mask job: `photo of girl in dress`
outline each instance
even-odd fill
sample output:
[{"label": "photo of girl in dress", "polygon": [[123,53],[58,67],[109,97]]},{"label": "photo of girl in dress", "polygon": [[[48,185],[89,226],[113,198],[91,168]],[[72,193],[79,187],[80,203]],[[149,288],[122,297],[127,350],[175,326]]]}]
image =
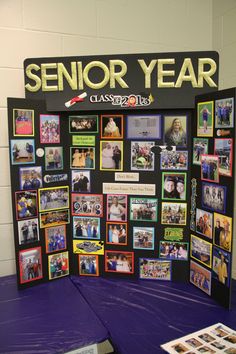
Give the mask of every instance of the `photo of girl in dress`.
[{"label": "photo of girl in dress", "polygon": [[123,142],[115,141],[101,141],[100,144],[100,170],[104,170],[121,171],[123,170]]},{"label": "photo of girl in dress", "polygon": [[107,220],[114,221],[127,221],[127,196],[125,195],[107,195]]},{"label": "photo of girl in dress", "polygon": [[73,217],[73,238],[97,239],[100,239],[100,219],[98,218],[92,217],[94,218],[86,217]]},{"label": "photo of girl in dress", "polygon": [[51,144],[60,143],[60,117],[57,115],[50,115],[40,114],[40,143],[45,144]]},{"label": "photo of girl in dress", "polygon": [[63,147],[59,146],[57,147],[45,147],[45,170],[48,171],[62,170],[63,168]]},{"label": "photo of girl in dress", "polygon": [[163,172],[162,175],[162,199],[179,200],[186,200],[186,173],[169,173]]},{"label": "photo of girl in dress", "polygon": [[70,163],[72,169],[95,169],[95,148],[93,147],[72,147],[70,148],[71,158],[71,165]]},{"label": "photo of girl in dress", "polygon": [[35,143],[34,139],[14,139],[10,141],[11,145],[11,159],[12,165],[25,164],[31,164],[35,163]]},{"label": "photo of girl in dress", "polygon": [[13,135],[16,136],[34,136],[34,112],[33,110],[23,109],[13,109]]},{"label": "photo of girl in dress", "polygon": [[106,225],[106,243],[108,244],[127,245],[127,223],[118,223],[108,222]]},{"label": "photo of girl in dress", "polygon": [[123,138],[123,115],[101,115],[101,138],[104,139],[110,139]]},{"label": "photo of girl in dress", "polygon": [[99,260],[98,255],[78,255],[79,259],[79,275],[92,276],[99,276]]},{"label": "photo of girl in dress", "polygon": [[165,144],[169,146],[186,147],[187,143],[187,131],[186,133],[187,125],[187,116],[165,116],[164,119],[164,140]]},{"label": "photo of girl in dress", "polygon": [[213,119],[214,121],[213,112],[213,101],[208,101],[210,102],[204,102],[198,103],[197,110],[197,136],[200,137],[202,136],[211,137],[213,136]]},{"label": "photo of girl in dress", "polygon": [[105,271],[107,272],[126,273],[126,274],[131,273],[129,274],[134,273],[134,253],[132,252],[111,251],[105,251]]}]

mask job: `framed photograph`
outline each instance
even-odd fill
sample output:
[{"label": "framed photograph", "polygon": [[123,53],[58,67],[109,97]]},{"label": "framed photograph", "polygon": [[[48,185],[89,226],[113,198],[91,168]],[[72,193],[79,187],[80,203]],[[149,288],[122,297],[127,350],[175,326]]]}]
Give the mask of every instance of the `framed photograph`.
[{"label": "framed photograph", "polygon": [[59,146],[55,147],[45,147],[45,170],[48,171],[63,170],[64,165],[63,164],[63,147]]},{"label": "framed photograph", "polygon": [[213,135],[213,123],[214,119],[213,110],[213,101],[206,101],[208,102],[204,102],[198,103],[197,108],[197,136],[200,137],[212,137]]},{"label": "framed photograph", "polygon": [[133,227],[133,248],[136,249],[154,250],[154,234],[155,230],[154,227]]},{"label": "framed photograph", "polygon": [[18,229],[19,245],[27,245],[34,242],[38,242],[39,240],[39,231],[38,218],[35,218],[31,219],[18,221]]},{"label": "framed photograph", "polygon": [[187,203],[178,203],[162,202],[161,222],[161,224],[176,225],[186,225],[187,209]]},{"label": "framed photograph", "polygon": [[156,280],[165,280],[170,281],[171,279],[172,269],[172,265],[171,261],[163,260],[164,259],[150,258],[140,258],[139,261],[139,278],[141,279]]},{"label": "framed photograph", "polygon": [[165,150],[160,152],[160,169],[163,170],[187,170],[188,166],[188,151],[171,151]]},{"label": "framed photograph", "polygon": [[233,128],[234,126],[234,98],[226,98],[224,99],[216,100],[215,103],[215,128]]},{"label": "framed photograph", "polygon": [[162,199],[177,200],[186,200],[186,173],[165,172],[163,172],[162,175]]},{"label": "framed photograph", "polygon": [[52,115],[40,114],[40,143],[43,144],[53,144],[60,143],[60,119],[59,115]]},{"label": "framed photograph", "polygon": [[188,146],[187,145],[187,116],[165,116],[164,119],[164,143],[169,146],[184,147]]},{"label": "framed photograph", "polygon": [[159,253],[159,257],[161,258],[177,260],[188,260],[188,243],[184,242],[168,241],[161,241],[160,244]]},{"label": "framed photograph", "polygon": [[196,165],[201,165],[201,155],[207,155],[208,153],[208,139],[206,138],[194,138],[193,141],[193,164]]},{"label": "framed photograph", "polygon": [[79,275],[90,276],[99,276],[99,260],[98,255],[87,255],[83,254],[85,255],[78,255],[79,259]]},{"label": "framed photograph", "polygon": [[97,240],[95,239],[100,239],[100,218],[90,217],[73,217],[73,238],[77,238],[92,239]]},{"label": "framed photograph", "polygon": [[97,133],[98,131],[98,116],[96,115],[86,115],[82,116],[69,116],[69,132],[72,133]]},{"label": "framed photograph", "polygon": [[74,193],[71,197],[72,209],[72,215],[77,216],[77,215],[82,216],[91,216],[102,217],[103,215],[103,195],[97,194],[78,194]]},{"label": "framed photograph", "polygon": [[210,271],[205,268],[201,266],[197,263],[191,260],[190,263],[190,282],[197,287],[206,293],[210,296],[211,294],[211,271]]},{"label": "framed photograph", "polygon": [[66,237],[66,226],[64,225],[59,225],[61,226],[54,227],[50,227],[45,229],[45,237],[46,253],[49,253],[58,252],[62,250],[65,250],[67,246]]},{"label": "framed photograph", "polygon": [[100,170],[121,171],[123,170],[123,142],[119,141],[100,141]]},{"label": "framed photograph", "polygon": [[219,163],[219,174],[225,176],[232,177],[232,173],[233,155],[233,139],[225,138],[216,138],[215,140],[214,153],[218,157]]},{"label": "framed photograph", "polygon": [[73,253],[78,254],[91,254],[104,255],[104,241],[92,241],[88,240],[84,241],[85,240],[80,240],[74,239],[73,242]]},{"label": "framed photograph", "polygon": [[59,187],[53,187],[40,189],[38,190],[39,196],[39,212],[46,211],[56,210],[69,208],[69,187],[67,186],[61,186]]},{"label": "framed photograph", "polygon": [[91,186],[90,171],[80,170],[72,170],[71,173],[72,188],[72,192],[79,192],[86,193],[91,192]]},{"label": "framed photograph", "polygon": [[213,231],[212,232],[213,226],[213,217],[212,213],[196,208],[196,232],[210,239],[212,239]]},{"label": "framed photograph", "polygon": [[42,269],[42,254],[41,247],[34,247],[36,248],[32,248],[24,250],[19,251],[19,261],[20,279],[20,283],[22,284],[41,279],[43,278]]},{"label": "framed photograph", "polygon": [[127,245],[127,223],[121,223],[123,222],[118,223],[114,222],[109,222],[107,223],[106,224],[106,243],[108,244],[123,245]]},{"label": "framed photograph", "polygon": [[65,276],[69,275],[69,253],[67,252],[62,252],[58,253],[51,255],[48,256],[48,264],[49,276],[49,280],[51,280]]},{"label": "framed photograph", "polygon": [[112,251],[105,251],[105,271],[107,272],[120,273],[133,274],[134,272],[134,252],[130,252]]},{"label": "framed photograph", "polygon": [[215,279],[227,287],[231,286],[230,285],[231,273],[230,275],[231,263],[231,254],[217,247],[213,247],[213,258],[212,275],[213,279]]},{"label": "framed photograph", "polygon": [[101,121],[100,119],[101,125],[101,139],[116,139],[123,138],[123,115],[101,115]]},{"label": "framed photograph", "polygon": [[40,213],[40,228],[55,227],[62,225],[67,224],[70,222],[70,216],[69,209],[67,210],[60,210],[48,212]]},{"label": "framed photograph", "polygon": [[190,253],[191,257],[195,259],[206,266],[210,268],[211,268],[212,254],[212,244],[194,235],[191,235],[190,249]]},{"label": "framed photograph", "polygon": [[131,170],[138,171],[136,170],[143,171],[154,171],[155,159],[155,157],[151,149],[154,145],[155,147],[155,142],[144,142],[146,141],[140,142],[136,142],[132,141],[131,144]]},{"label": "framed photograph", "polygon": [[232,236],[232,218],[227,216],[216,213],[214,213],[214,243],[217,247],[218,246],[226,251],[231,252]]},{"label": "framed photograph", "polygon": [[21,167],[19,168],[20,186],[20,190],[34,190],[42,187],[42,167],[40,166],[34,166],[32,167]]},{"label": "framed photograph", "polygon": [[34,136],[34,110],[24,109],[13,109],[13,135],[16,136]]},{"label": "framed photograph", "polygon": [[33,191],[21,191],[15,192],[16,210],[16,219],[19,220],[33,218],[38,216],[37,201],[37,191],[31,190]]},{"label": "framed photograph", "polygon": [[217,155],[201,155],[201,179],[207,181],[212,182],[219,183],[219,160]]},{"label": "framed photograph", "polygon": [[95,169],[95,147],[71,147],[70,150],[70,168],[75,169]]},{"label": "framed photograph", "polygon": [[161,115],[148,114],[144,114],[142,115],[127,115],[126,119],[127,123],[127,139],[150,140],[162,139],[161,128]]},{"label": "framed photograph", "polygon": [[226,208],[227,188],[228,187],[224,186],[203,182],[202,183],[202,207],[207,209],[221,213],[225,213]]},{"label": "framed photograph", "polygon": [[157,221],[157,216],[158,200],[154,198],[130,198],[130,220],[141,221]]},{"label": "framed photograph", "polygon": [[11,161],[12,165],[33,164],[35,163],[35,143],[34,139],[14,139],[10,140]]},{"label": "framed photograph", "polygon": [[127,221],[127,195],[120,195],[108,194],[107,197],[107,220],[110,221]]}]

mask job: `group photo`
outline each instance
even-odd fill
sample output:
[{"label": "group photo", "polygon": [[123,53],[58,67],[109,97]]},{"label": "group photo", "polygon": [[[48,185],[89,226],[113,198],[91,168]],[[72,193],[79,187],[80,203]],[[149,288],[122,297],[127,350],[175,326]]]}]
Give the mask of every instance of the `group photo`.
[{"label": "group photo", "polygon": [[157,219],[157,214],[158,200],[154,198],[130,198],[130,220],[143,221],[156,221]]},{"label": "group photo", "polygon": [[106,225],[106,243],[108,244],[127,245],[127,223],[120,223],[108,222]]},{"label": "group photo", "polygon": [[57,115],[47,115],[41,114],[40,117],[40,142],[44,144],[51,144],[60,143],[60,117]]},{"label": "group photo", "polygon": [[73,237],[76,238],[95,239],[100,239],[100,220],[99,218],[91,217],[73,217]]}]

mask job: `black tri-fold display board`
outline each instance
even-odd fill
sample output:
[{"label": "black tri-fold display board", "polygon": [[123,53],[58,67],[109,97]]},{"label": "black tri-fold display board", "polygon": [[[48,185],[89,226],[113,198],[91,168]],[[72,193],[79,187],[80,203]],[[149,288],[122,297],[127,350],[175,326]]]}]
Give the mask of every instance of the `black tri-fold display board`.
[{"label": "black tri-fold display board", "polygon": [[[19,288],[23,288],[47,281],[53,281],[67,275],[136,278],[157,281],[177,281],[190,282],[228,307],[230,302],[230,292],[233,209],[234,170],[233,161],[234,120],[234,90],[225,93],[216,92],[218,85],[218,54],[214,52],[193,52],[189,53],[172,53],[26,59],[24,64],[26,99],[8,98],[9,138],[13,212],[17,275]],[[219,107],[227,111],[220,119],[216,115]],[[232,232],[227,238],[226,219]],[[200,98],[195,109],[195,96],[206,94]],[[217,192],[217,200],[213,203],[213,191]],[[215,166],[213,176],[210,167],[213,162]],[[207,179],[205,163],[210,171]],[[221,232],[216,229],[220,222]],[[223,232],[228,245],[223,240]],[[199,228],[201,221],[204,226]]]}]

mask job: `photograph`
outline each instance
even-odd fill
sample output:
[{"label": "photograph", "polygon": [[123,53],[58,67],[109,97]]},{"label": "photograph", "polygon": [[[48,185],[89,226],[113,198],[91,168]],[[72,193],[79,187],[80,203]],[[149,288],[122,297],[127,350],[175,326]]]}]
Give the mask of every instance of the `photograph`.
[{"label": "photograph", "polygon": [[54,227],[50,227],[45,229],[45,237],[46,253],[58,252],[59,251],[66,249],[67,245],[66,240],[66,227],[65,225],[61,225],[61,226]]},{"label": "photograph", "polygon": [[43,277],[42,272],[42,256],[41,247],[34,247],[36,248],[32,248],[24,250],[19,251],[19,262],[20,280],[20,284],[22,284],[33,281],[44,278]]},{"label": "photograph", "polygon": [[231,347],[229,348],[224,351],[224,353],[229,354],[236,354],[236,348]]},{"label": "photograph", "polygon": [[165,116],[164,119],[164,143],[169,146],[184,147],[188,146],[187,145],[187,116]]},{"label": "photograph", "polygon": [[46,171],[63,170],[63,147],[59,146],[55,147],[45,147],[45,169]]},{"label": "photograph", "polygon": [[50,115],[40,114],[40,143],[43,144],[53,144],[60,143],[60,119],[59,115]]},{"label": "photograph", "polygon": [[108,244],[127,245],[127,223],[121,223],[109,222],[107,223],[106,224],[106,243]]},{"label": "photograph", "polygon": [[214,243],[217,247],[218,246],[226,251],[231,252],[232,234],[232,218],[227,216],[216,213],[214,213]]},{"label": "photograph", "polygon": [[73,242],[73,253],[78,254],[91,254],[104,255],[104,241],[92,241],[88,240],[84,241],[85,240],[80,240],[74,239]]},{"label": "photograph", "polygon": [[102,217],[103,215],[103,195],[97,194],[78,194],[75,193],[71,194],[71,202],[72,206],[71,213],[76,216],[78,215],[83,216],[93,216]]},{"label": "photograph", "polygon": [[162,202],[161,222],[161,224],[180,225],[186,225],[187,209],[187,203],[178,203]]},{"label": "photograph", "polygon": [[13,109],[13,135],[16,136],[34,136],[34,110],[24,109]]},{"label": "photograph", "polygon": [[130,139],[151,140],[161,139],[162,137],[161,126],[161,115],[152,115],[145,114],[141,115],[127,115],[126,119],[127,125],[127,138]]},{"label": "photograph", "polygon": [[35,218],[31,219],[26,220],[28,221],[22,220],[23,221],[18,221],[18,229],[19,245],[26,245],[34,242],[38,242],[39,240],[39,231],[38,218]]},{"label": "photograph", "polygon": [[202,340],[207,343],[209,343],[215,340],[215,338],[208,333],[203,333],[198,336],[198,337]]},{"label": "photograph", "polygon": [[159,280],[165,280],[170,281],[171,279],[171,268],[172,264],[171,261],[168,261],[155,258],[140,258],[139,261],[139,277],[140,279]]},{"label": "photograph", "polygon": [[179,260],[188,260],[188,243],[184,242],[162,241],[160,243],[159,253],[159,257],[161,258]]},{"label": "photograph", "polygon": [[[221,350],[225,349],[227,347],[221,342],[214,341],[216,342],[212,342],[211,345],[212,347],[213,345],[216,349]],[[234,353],[236,354],[236,348]]]},{"label": "photograph", "polygon": [[211,293],[211,271],[208,270],[201,266],[195,262],[191,260],[190,263],[190,282],[201,290],[208,294],[210,297]]},{"label": "photograph", "polygon": [[208,354],[215,354],[216,352],[216,351],[207,346],[204,346],[200,348],[199,347],[198,352]]},{"label": "photograph", "polygon": [[215,101],[215,128],[233,128],[234,126],[234,98],[223,98],[225,99],[220,99]]},{"label": "photograph", "polygon": [[225,213],[226,205],[227,188],[228,187],[219,185],[203,182],[202,183],[202,207],[203,207],[210,210],[219,212],[221,213]]},{"label": "photograph", "polygon": [[213,231],[213,217],[212,213],[196,208],[196,232],[210,239],[212,239]]},{"label": "photograph", "polygon": [[48,211],[69,208],[69,187],[67,186],[59,186],[61,187],[57,187],[43,188],[38,190],[39,198],[39,210],[40,212],[44,211]]},{"label": "photograph", "polygon": [[155,157],[151,150],[152,147],[155,146],[155,142],[133,142],[132,140],[131,145],[131,170],[150,171],[154,171],[154,167]]},{"label": "photograph", "polygon": [[92,276],[99,276],[99,259],[98,255],[78,255],[79,259],[79,275]]},{"label": "photograph", "polygon": [[230,335],[226,337],[225,336],[224,341],[226,341],[232,344],[236,344],[236,335]]},{"label": "photograph", "polygon": [[196,348],[200,347],[200,346],[204,344],[198,340],[198,339],[194,337],[192,338],[187,339],[189,340],[185,340],[186,344],[190,345],[191,347]]},{"label": "photograph", "polygon": [[219,282],[227,287],[231,286],[230,285],[231,276],[230,272],[231,266],[231,254],[217,247],[213,247],[213,256],[212,275],[213,279],[215,279]]},{"label": "photograph", "polygon": [[219,160],[217,155],[201,155],[201,179],[207,181],[218,183],[219,183]]},{"label": "photograph", "polygon": [[208,102],[204,102],[198,103],[197,108],[197,136],[199,137],[203,136],[208,137],[212,137],[213,135],[213,123],[214,119],[213,110],[213,101],[206,101]]},{"label": "photograph", "polygon": [[62,277],[68,275],[69,275],[69,256],[68,252],[61,252],[56,254],[50,255],[48,257],[48,264],[49,276],[49,280],[50,280]]},{"label": "photograph", "polygon": [[91,192],[91,188],[90,171],[81,170],[83,171],[77,170],[72,170],[71,173],[72,188],[72,192],[81,192],[86,193]]},{"label": "photograph", "polygon": [[196,236],[192,235],[191,236],[190,249],[190,253],[191,257],[197,260],[201,263],[210,268],[211,268],[212,252],[212,244]]},{"label": "photograph", "polygon": [[112,195],[108,194],[107,197],[107,220],[110,221],[127,221],[127,195]]},{"label": "photograph", "polygon": [[82,116],[69,116],[69,132],[72,133],[97,133],[98,131],[98,116],[96,115],[86,115]]},{"label": "photograph", "polygon": [[201,155],[207,155],[208,153],[208,139],[204,138],[194,138],[193,141],[193,162],[191,162],[195,165],[201,165]]},{"label": "photograph", "polygon": [[90,217],[73,217],[73,238],[97,239],[100,239],[100,218]]},{"label": "photograph", "polygon": [[11,161],[12,165],[33,164],[35,163],[35,143],[34,139],[14,139],[10,140]]},{"label": "photograph", "polygon": [[177,343],[175,344],[171,347],[173,351],[174,350],[176,353],[180,353],[180,354],[188,352],[189,348],[188,350],[188,347],[184,346],[184,344],[180,342],[181,343]]},{"label": "photograph", "polygon": [[154,250],[154,233],[155,231],[154,227],[135,227],[137,226],[133,227],[133,248],[136,249]]},{"label": "photograph", "polygon": [[130,220],[141,221],[157,221],[157,216],[158,200],[154,198],[130,198]]},{"label": "photograph", "polygon": [[95,148],[93,147],[70,147],[70,168],[75,169],[95,169]]},{"label": "photograph", "polygon": [[225,326],[221,325],[218,325],[217,327],[211,330],[211,334],[212,333],[216,336],[220,338],[222,338],[228,335],[229,335],[230,332],[227,330],[226,330]]},{"label": "photograph", "polygon": [[62,210],[47,212],[38,214],[40,215],[40,228],[54,227],[61,225],[67,224],[70,222],[70,218],[69,209],[67,210]]},{"label": "photograph", "polygon": [[100,141],[100,170],[123,171],[123,142],[117,141]]},{"label": "photograph", "polygon": [[105,251],[105,271],[108,272],[125,273],[129,274],[134,273],[134,252],[130,252],[112,251]]},{"label": "photograph", "polygon": [[188,151],[171,151],[165,150],[160,153],[160,169],[163,170],[187,170],[188,166]]},{"label": "photograph", "polygon": [[186,181],[187,177],[186,173],[163,172],[162,172],[162,199],[177,200],[186,200]]},{"label": "photograph", "polygon": [[231,177],[232,175],[233,154],[233,139],[221,138],[216,138],[215,140],[214,153],[218,157],[219,163],[219,174],[224,176],[228,176]]},{"label": "photograph", "polygon": [[34,166],[32,167],[20,167],[19,170],[20,186],[20,190],[34,190],[42,187],[42,167],[40,166]]},{"label": "photograph", "polygon": [[123,138],[123,115],[101,115],[101,120],[100,118],[101,126],[101,139],[116,139]]},{"label": "photograph", "polygon": [[37,191],[31,190],[33,191],[19,191],[15,192],[16,210],[16,219],[19,220],[31,218],[36,217],[38,216],[37,199]]}]

